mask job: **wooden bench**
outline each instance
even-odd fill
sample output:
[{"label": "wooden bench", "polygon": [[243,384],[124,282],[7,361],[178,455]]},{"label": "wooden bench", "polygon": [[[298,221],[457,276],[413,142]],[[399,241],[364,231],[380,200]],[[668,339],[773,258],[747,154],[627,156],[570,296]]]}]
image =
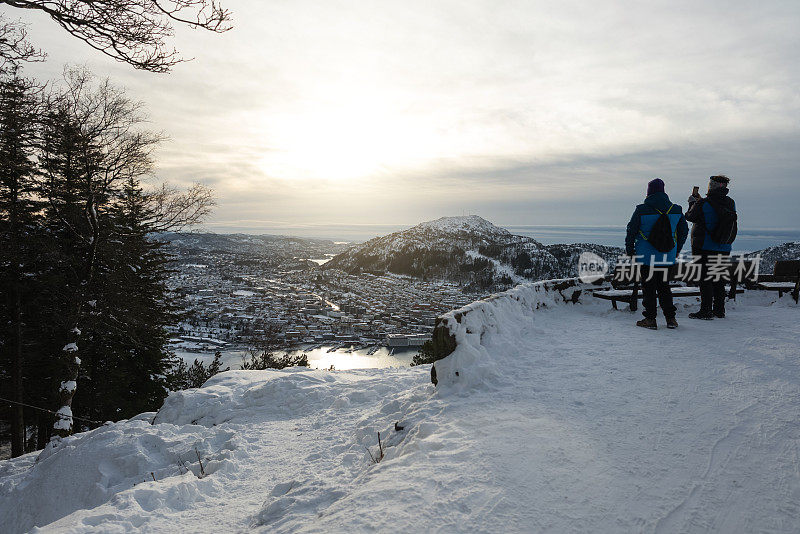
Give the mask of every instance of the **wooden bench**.
[{"label": "wooden bench", "polygon": [[776,261],[772,275],[763,275],[759,276],[757,284],[758,289],[769,291],[777,291],[779,298],[785,293],[789,293],[796,302],[800,302],[800,260],[784,260],[782,261]]},{"label": "wooden bench", "polygon": [[[607,276],[605,281],[610,284],[611,288],[605,287],[597,290],[593,290],[592,293],[595,297],[606,300],[610,300],[614,309],[618,309],[617,302],[624,302],[628,303],[631,311],[636,311],[638,308],[638,300],[642,298],[640,291],[640,283],[637,277],[635,281],[622,280],[621,274],[625,268],[618,264],[612,273]],[[683,287],[676,281],[671,281],[670,284],[674,292],[676,288]]]},{"label": "wooden bench", "polygon": [[[616,266],[613,274],[607,277],[606,281],[610,283],[612,289],[602,288],[591,292],[595,297],[611,301],[613,309],[618,309],[617,302],[623,302],[628,303],[631,311],[636,311],[638,307],[638,300],[643,298],[638,280],[632,283],[620,282],[621,267]],[[746,285],[755,284],[755,279],[752,274],[753,260],[745,260],[740,267],[738,258],[728,268],[728,279],[730,283],[730,288],[727,296],[735,301],[735,295],[743,293],[744,289],[737,287],[740,283]],[[671,291],[674,298],[689,297],[700,297],[700,292],[698,285],[691,286],[686,284],[691,283],[691,281],[678,278],[670,282]]]},{"label": "wooden bench", "polygon": [[[737,294],[743,293],[740,286],[749,289],[757,289],[757,265],[755,260],[735,256],[730,258],[727,273],[724,277],[724,281],[730,284],[727,296],[730,300],[735,300]],[[693,274],[686,268],[684,278],[676,278],[689,286],[699,287],[699,281],[690,279]]]},{"label": "wooden bench", "polygon": [[[638,307],[637,301],[644,297],[638,287],[630,289],[614,289],[594,291],[593,295],[598,298],[611,301],[614,309],[618,309],[617,302],[624,302],[629,304],[632,311],[635,311]],[[699,289],[690,287],[680,286],[670,288],[674,297],[689,297],[694,296],[696,297],[700,295]]]},{"label": "wooden bench", "polygon": [[[619,263],[615,267],[613,272],[608,274],[605,278],[605,282],[611,287],[602,287],[596,290],[591,293],[598,298],[610,300],[614,309],[617,309],[617,301],[621,301],[629,303],[633,311],[637,308],[637,300],[630,298],[630,295],[639,291],[639,284],[638,280],[622,280],[621,276],[623,268]],[[619,292],[626,292],[628,298],[618,298]]]},{"label": "wooden bench", "polygon": [[740,258],[730,266],[729,272],[730,290],[728,296],[730,299],[735,300],[735,295],[742,292],[737,290],[737,286],[740,285],[748,289],[757,289],[757,268],[756,261],[751,259],[749,260]]}]

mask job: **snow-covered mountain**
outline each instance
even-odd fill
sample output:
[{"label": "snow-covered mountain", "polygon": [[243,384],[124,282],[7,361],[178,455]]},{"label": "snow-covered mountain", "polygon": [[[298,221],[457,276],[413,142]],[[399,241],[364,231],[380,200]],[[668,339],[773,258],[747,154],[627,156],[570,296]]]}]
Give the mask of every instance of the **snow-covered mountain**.
[{"label": "snow-covered mountain", "polygon": [[468,288],[482,291],[503,289],[519,282],[575,276],[577,268],[577,259],[582,251],[592,251],[613,264],[623,249],[591,244],[545,245],[532,238],[513,234],[478,216],[444,217],[359,244],[334,258],[323,267],[338,269],[353,273],[361,272],[384,273],[388,272],[425,278],[444,279],[464,284]]},{"label": "snow-covered mountain", "polygon": [[776,261],[800,259],[800,242],[788,242],[755,252],[747,256],[751,256],[759,255],[762,259],[758,270],[763,273],[772,273]]},{"label": "snow-covered mountain", "polygon": [[399,232],[411,236],[415,234],[429,235],[431,234],[457,237],[480,236],[490,239],[507,239],[513,236],[508,231],[495,225],[479,216],[475,215],[464,216],[442,217],[432,221],[424,222],[404,232]]}]

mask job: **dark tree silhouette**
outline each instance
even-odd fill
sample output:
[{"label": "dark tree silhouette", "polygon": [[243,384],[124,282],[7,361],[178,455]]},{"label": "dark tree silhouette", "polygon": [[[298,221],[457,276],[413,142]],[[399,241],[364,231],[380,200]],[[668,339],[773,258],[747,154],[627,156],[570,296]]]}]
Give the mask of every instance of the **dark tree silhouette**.
[{"label": "dark tree silhouette", "polygon": [[[173,24],[178,23],[219,33],[224,32],[231,28],[230,12],[213,0],[0,0],[0,4],[23,9],[35,10],[45,13],[66,31],[95,49],[119,61],[127,63],[138,69],[161,73],[169,71],[171,67],[183,60],[175,49],[167,46],[167,40],[174,35]],[[2,21],[0,21],[0,57],[10,60],[30,58],[36,52],[25,41],[24,28],[10,24],[6,30],[12,45],[7,52],[2,40]]]},{"label": "dark tree silhouette", "polygon": [[[42,148],[39,155],[41,195],[47,202],[46,214],[51,234],[58,239],[53,249],[58,249],[64,262],[61,306],[63,319],[60,358],[63,364],[59,389],[60,417],[55,426],[57,435],[66,436],[72,432],[72,401],[76,391],[81,363],[82,330],[92,312],[94,299],[90,299],[100,281],[97,271],[103,257],[101,245],[117,235],[108,232],[106,215],[113,199],[119,197],[122,185],[150,175],[153,163],[151,153],[161,136],[140,129],[145,117],[140,112],[140,104],[131,100],[106,80],[96,84],[88,71],[78,69],[66,72],[64,90],[52,99],[43,130]],[[151,196],[142,194],[143,211],[138,215],[137,225],[146,228],[145,235],[156,231],[177,230],[194,224],[207,213],[213,198],[206,188],[197,186],[184,193],[166,188],[159,189]]]},{"label": "dark tree silhouette", "polygon": [[[0,78],[0,288],[0,360],[3,364],[2,377],[9,369],[11,386],[10,394],[17,403],[24,402],[23,389],[26,334],[23,322],[27,300],[37,293],[31,278],[35,270],[37,252],[32,245],[34,235],[30,230],[38,224],[42,206],[35,195],[35,148],[38,125],[37,118],[41,111],[39,95],[40,89],[34,82],[14,74],[6,78]],[[11,412],[12,456],[23,455],[25,434],[22,404],[16,404]],[[6,350],[11,357],[6,360]]]}]

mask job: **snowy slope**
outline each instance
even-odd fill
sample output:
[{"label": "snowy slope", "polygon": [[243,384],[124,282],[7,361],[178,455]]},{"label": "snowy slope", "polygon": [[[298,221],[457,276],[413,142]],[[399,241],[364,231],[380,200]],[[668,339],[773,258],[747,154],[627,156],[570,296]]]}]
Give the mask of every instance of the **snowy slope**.
[{"label": "snowy slope", "polygon": [[[223,532],[253,529],[265,532],[520,532],[541,531],[564,532],[797,532],[800,522],[800,320],[800,309],[786,298],[773,305],[774,295],[748,294],[731,306],[726,320],[692,322],[679,310],[679,331],[635,329],[631,313],[612,311],[607,303],[586,297],[577,305],[558,304],[558,300],[524,285],[514,290],[515,298],[500,298],[479,306],[457,326],[457,351],[435,365],[444,379],[436,389],[429,382],[428,367],[329,372],[311,370],[230,372],[215,377],[201,389],[171,394],[152,426],[143,420],[116,423],[69,439],[61,448],[0,463],[0,531],[14,533],[45,525],[47,532],[121,532],[126,531]],[[381,464],[373,465],[365,446],[376,456],[379,430],[387,453]],[[200,478],[198,453],[207,476]]]},{"label": "snowy slope", "polygon": [[800,242],[788,242],[774,246],[748,254],[749,257],[760,256],[761,261],[759,269],[761,273],[772,273],[776,261],[789,260],[794,260],[800,258]]}]

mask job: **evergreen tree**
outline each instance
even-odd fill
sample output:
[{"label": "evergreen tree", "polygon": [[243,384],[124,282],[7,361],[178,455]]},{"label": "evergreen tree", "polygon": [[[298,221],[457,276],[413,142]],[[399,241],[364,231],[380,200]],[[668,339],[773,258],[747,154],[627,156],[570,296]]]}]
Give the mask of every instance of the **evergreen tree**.
[{"label": "evergreen tree", "polygon": [[103,237],[98,255],[96,279],[90,298],[94,305],[87,314],[80,381],[83,385],[75,400],[76,406],[93,419],[99,420],[126,418],[159,405],[167,394],[167,375],[174,364],[174,355],[167,350],[168,333],[166,327],[178,322],[178,311],[165,284],[170,273],[169,263],[171,259],[164,249],[165,244],[152,237],[151,230],[155,215],[153,207],[136,178],[128,177],[103,220]]},{"label": "evergreen tree", "polygon": [[427,364],[435,362],[435,355],[433,343],[430,339],[423,344],[418,353],[413,356],[411,366]]},{"label": "evergreen tree", "polygon": [[207,367],[200,361],[195,359],[192,365],[188,366],[182,359],[176,362],[171,371],[169,377],[169,384],[171,389],[176,390],[201,387],[207,380],[218,373],[230,370],[229,366],[222,370],[221,353],[217,351],[211,364]]},{"label": "evergreen tree", "polygon": [[53,430],[62,437],[72,432],[72,403],[75,395],[82,360],[79,351],[85,320],[94,313],[97,300],[90,297],[96,292],[96,275],[102,243],[111,234],[103,225],[109,221],[108,211],[124,180],[149,174],[152,168],[150,151],[159,138],[137,129],[143,119],[138,111],[138,105],[108,83],[95,84],[87,71],[74,70],[67,73],[65,91],[55,99],[52,111],[48,114],[41,157],[44,177],[43,193],[48,200],[47,220],[50,234],[55,237],[53,265],[57,267],[52,285],[60,313],[60,350],[56,359],[60,360],[59,415]]},{"label": "evergreen tree", "polygon": [[243,359],[241,367],[242,370],[254,370],[281,369],[298,366],[303,367],[309,367],[307,354],[303,353],[293,356],[287,353],[283,354],[278,354],[268,350],[256,350],[250,352],[249,357]]},{"label": "evergreen tree", "polygon": [[[163,186],[146,192],[138,180],[152,172],[151,149],[160,138],[139,129],[142,120],[137,105],[107,83],[94,84],[86,71],[69,71],[64,90],[43,100],[35,84],[15,75],[0,78],[0,324],[0,384],[14,401],[47,408],[61,407],[57,416],[15,405],[6,417],[12,424],[12,448],[14,456],[45,445],[53,433],[62,436],[73,431],[72,413],[91,420],[116,420],[157,408],[171,387],[177,360],[168,349],[167,327],[178,322],[178,310],[167,286],[171,259],[155,236],[160,232],[181,230],[200,221],[214,204],[210,190],[197,185],[183,192]],[[209,368],[192,369],[193,382],[221,370],[219,358]],[[33,441],[24,443],[27,434]]]},{"label": "evergreen tree", "polygon": [[[1,379],[4,384],[3,391],[9,391],[13,400],[20,404],[26,401],[24,380],[27,352],[27,322],[29,324],[30,302],[37,293],[36,282],[31,275],[37,270],[36,240],[40,237],[38,231],[40,204],[35,195],[36,168],[34,154],[38,131],[37,116],[40,108],[39,89],[34,82],[20,76],[14,68],[9,75],[0,79],[0,285],[3,289],[0,328],[0,352],[4,364]],[[25,428],[23,407],[17,403],[11,408],[12,456],[18,456],[24,453]]]}]

